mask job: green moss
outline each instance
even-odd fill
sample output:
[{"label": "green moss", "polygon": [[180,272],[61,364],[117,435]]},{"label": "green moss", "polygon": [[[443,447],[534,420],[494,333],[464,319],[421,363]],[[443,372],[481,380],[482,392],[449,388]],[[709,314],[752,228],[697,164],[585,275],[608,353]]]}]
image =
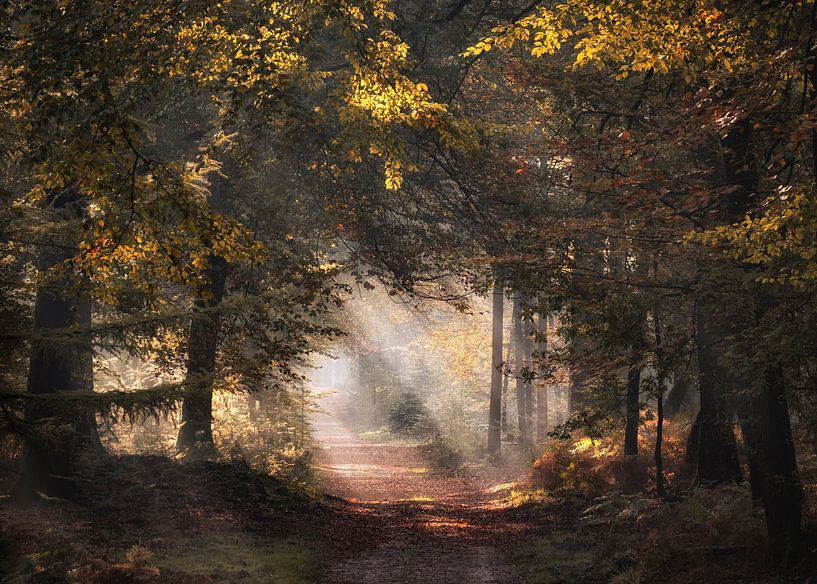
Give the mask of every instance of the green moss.
[{"label": "green moss", "polygon": [[157,567],[162,571],[204,577],[211,577],[216,580],[239,581],[249,584],[308,584],[317,580],[321,567],[319,556],[312,547],[297,539],[278,540],[256,539],[243,534],[236,533],[213,536],[197,536],[174,542],[172,547],[161,550],[154,550],[154,555],[146,562]]}]

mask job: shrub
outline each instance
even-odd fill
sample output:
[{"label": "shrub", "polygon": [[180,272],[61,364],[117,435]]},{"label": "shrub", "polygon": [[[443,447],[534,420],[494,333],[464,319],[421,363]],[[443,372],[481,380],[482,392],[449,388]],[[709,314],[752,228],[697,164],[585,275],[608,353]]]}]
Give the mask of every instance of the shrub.
[{"label": "shrub", "polygon": [[397,433],[415,436],[422,436],[428,434],[432,428],[429,412],[420,398],[412,392],[405,392],[397,397],[389,412],[389,427],[392,432]]},{"label": "shrub", "polygon": [[[586,437],[569,440],[555,440],[548,442],[539,458],[534,462],[530,475],[531,487],[550,491],[576,491],[589,498],[594,498],[611,489],[619,489],[626,493],[634,493],[655,489],[655,466],[653,454],[655,429],[655,423],[649,421],[642,426],[639,437],[640,455],[626,458],[623,453],[623,432],[615,432],[596,441]],[[683,424],[673,425],[667,423],[665,427],[663,452],[665,485],[670,488],[676,485],[680,467],[683,463],[684,442],[687,429]]]}]

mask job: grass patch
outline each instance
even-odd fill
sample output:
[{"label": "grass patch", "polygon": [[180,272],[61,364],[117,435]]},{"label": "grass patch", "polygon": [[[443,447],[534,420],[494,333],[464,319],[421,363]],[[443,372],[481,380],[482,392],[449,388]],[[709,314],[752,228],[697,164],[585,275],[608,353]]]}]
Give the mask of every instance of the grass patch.
[{"label": "grass patch", "polygon": [[572,584],[576,582],[608,582],[611,570],[600,557],[587,538],[578,538],[574,532],[561,531],[553,533],[547,537],[536,538],[519,547],[511,558],[527,584]]},{"label": "grass patch", "polygon": [[160,569],[163,574],[168,571],[203,578],[211,578],[217,581],[239,581],[249,584],[305,584],[316,582],[321,569],[321,563],[318,553],[302,541],[296,539],[276,540],[256,539],[244,534],[219,534],[211,537],[197,536],[177,542],[170,548],[163,550],[156,550],[146,562]]}]

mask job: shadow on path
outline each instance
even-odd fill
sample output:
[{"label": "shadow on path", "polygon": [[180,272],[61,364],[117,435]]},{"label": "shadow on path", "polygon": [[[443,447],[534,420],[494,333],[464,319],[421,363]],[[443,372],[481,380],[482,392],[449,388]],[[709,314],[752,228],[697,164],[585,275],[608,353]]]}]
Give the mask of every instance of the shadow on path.
[{"label": "shadow on path", "polygon": [[411,584],[416,583],[455,584],[521,584],[522,581],[507,558],[504,547],[510,537],[521,532],[525,526],[504,513],[504,497],[513,484],[509,479],[519,476],[508,469],[495,469],[487,473],[467,468],[456,474],[435,472],[419,446],[413,444],[371,443],[364,441],[329,414],[322,414],[315,419],[315,438],[323,446],[317,459],[323,489],[328,494],[345,499],[348,511],[359,517],[372,545],[334,565],[327,575],[328,582],[336,584]]}]

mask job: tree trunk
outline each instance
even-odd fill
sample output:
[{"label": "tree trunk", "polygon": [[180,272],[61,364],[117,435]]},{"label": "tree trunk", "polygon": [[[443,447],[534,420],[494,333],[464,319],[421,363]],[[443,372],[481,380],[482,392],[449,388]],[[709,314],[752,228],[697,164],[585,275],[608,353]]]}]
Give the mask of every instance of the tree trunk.
[{"label": "tree trunk", "polygon": [[530,433],[527,410],[528,411],[526,385],[522,371],[526,365],[524,357],[525,349],[525,339],[521,314],[521,297],[517,295],[513,297],[512,316],[513,322],[512,333],[514,352],[514,372],[517,406],[517,413],[518,427],[521,441],[526,443],[529,439]]},{"label": "tree trunk", "polygon": [[[27,386],[28,393],[41,395],[65,392],[93,392],[93,360],[91,331],[91,302],[66,279],[43,283],[36,291],[33,328],[36,335],[32,341]],[[76,485],[72,478],[81,456],[99,451],[100,443],[94,412],[90,412],[78,399],[76,405],[49,405],[44,403],[26,408],[26,419],[33,431],[27,437],[21,461],[21,476],[14,493],[25,496],[40,492],[65,498],[76,494]],[[37,262],[38,271],[43,275],[76,254],[76,238],[68,233],[62,240],[51,241],[41,249]],[[84,212],[82,202],[75,192],[68,191],[49,198],[49,207],[67,222],[81,217]]]},{"label": "tree trunk", "polygon": [[686,462],[696,467],[698,480],[705,483],[722,483],[741,480],[742,476],[731,419],[725,406],[723,393],[724,385],[723,380],[719,375],[719,352],[715,346],[722,340],[713,332],[708,318],[698,315],[696,326],[696,338],[699,378],[700,408],[689,435],[687,443]]},{"label": "tree trunk", "polygon": [[[663,457],[662,453],[663,445],[664,409],[664,399],[666,372],[665,367],[661,320],[658,313],[653,311],[653,318],[655,341],[655,350],[656,360],[655,365],[657,378],[656,399],[656,436],[654,452],[656,492],[658,496],[663,499],[666,495],[663,471]],[[658,263],[657,256],[653,255],[653,276],[658,280]]]},{"label": "tree trunk", "polygon": [[556,425],[561,426],[564,422],[564,412],[567,411],[569,415],[569,405],[564,404],[564,390],[561,385],[557,385],[554,389],[554,396],[556,404]]},{"label": "tree trunk", "polygon": [[501,409],[502,371],[503,357],[502,353],[503,343],[503,326],[504,292],[501,284],[496,277],[493,286],[492,333],[492,347],[491,376],[487,451],[492,454],[500,451]]},{"label": "tree trunk", "polygon": [[[527,380],[524,385],[525,402],[526,408],[525,414],[529,431],[529,440],[533,438],[535,426],[534,425],[534,412],[536,405],[536,397],[534,394],[534,390],[533,383],[529,380]],[[527,358],[527,367],[530,367],[532,362],[532,351],[530,351],[530,345],[528,345]]]},{"label": "tree trunk", "polygon": [[801,515],[802,493],[798,472],[785,391],[785,386],[782,366],[768,367],[764,377],[763,392],[758,404],[759,420],[759,450],[757,456],[761,472],[760,481],[770,547],[775,565],[786,567],[798,556],[801,540]]},{"label": "tree trunk", "polygon": [[[757,397],[751,401],[747,429],[752,443],[750,463],[760,469],[753,479],[756,488],[759,483],[764,506],[770,547],[775,565],[789,566],[799,553],[802,491],[799,480],[786,397],[782,364],[767,365],[762,381],[762,388]],[[723,158],[725,175],[729,183],[738,188],[727,198],[729,222],[740,220],[757,201],[757,191],[760,181],[753,149],[752,123],[747,117],[732,126],[723,141]],[[773,299],[766,298],[761,305],[772,305]],[[812,12],[812,22],[817,12]]]},{"label": "tree trunk", "polygon": [[634,456],[638,455],[638,431],[640,419],[640,388],[641,368],[634,364],[629,369],[627,382],[626,405],[626,416],[625,435],[624,452],[625,456]]},{"label": "tree trunk", "polygon": [[[750,487],[753,504],[762,505],[762,489],[761,466],[758,456],[761,450],[760,439],[759,418],[757,414],[758,407],[750,389],[745,389],[736,399],[736,410],[742,434],[745,455],[748,462]],[[751,382],[747,380],[747,384]]]},{"label": "tree trunk", "polygon": [[690,401],[690,396],[693,395],[690,380],[685,376],[676,376],[672,385],[666,395],[664,406],[665,418],[671,419],[678,415],[686,406],[687,402]]},{"label": "tree trunk", "polygon": [[212,448],[212,393],[215,370],[220,320],[219,310],[208,310],[219,307],[224,295],[227,273],[227,262],[219,256],[211,256],[206,274],[208,279],[207,298],[197,298],[189,332],[188,351],[188,362],[186,380],[188,391],[183,401],[181,424],[176,444],[177,451],[182,452]]},{"label": "tree trunk", "polygon": [[538,315],[538,326],[539,330],[538,341],[539,365],[538,370],[538,378],[536,392],[536,434],[538,442],[543,442],[547,438],[548,426],[548,405],[547,384],[544,378],[547,368],[547,317],[543,318],[541,314]]},{"label": "tree trunk", "polygon": [[656,402],[656,437],[654,453],[656,492],[659,497],[665,498],[666,494],[663,470],[663,454],[662,456],[663,444],[664,408],[663,404],[664,400],[664,393],[663,378],[659,375]]},{"label": "tree trunk", "polygon": [[571,344],[573,357],[579,359],[571,364],[569,375],[569,385],[567,395],[567,400],[566,411],[568,418],[575,413],[583,411],[588,406],[587,385],[587,373],[581,361],[582,354],[584,351],[584,342],[575,338]]},{"label": "tree trunk", "polygon": [[[502,410],[501,415],[501,434],[507,435],[508,431],[508,396],[510,373],[505,371],[502,382],[502,402],[501,406]],[[513,351],[513,343],[511,342],[508,348],[508,355]]]}]

